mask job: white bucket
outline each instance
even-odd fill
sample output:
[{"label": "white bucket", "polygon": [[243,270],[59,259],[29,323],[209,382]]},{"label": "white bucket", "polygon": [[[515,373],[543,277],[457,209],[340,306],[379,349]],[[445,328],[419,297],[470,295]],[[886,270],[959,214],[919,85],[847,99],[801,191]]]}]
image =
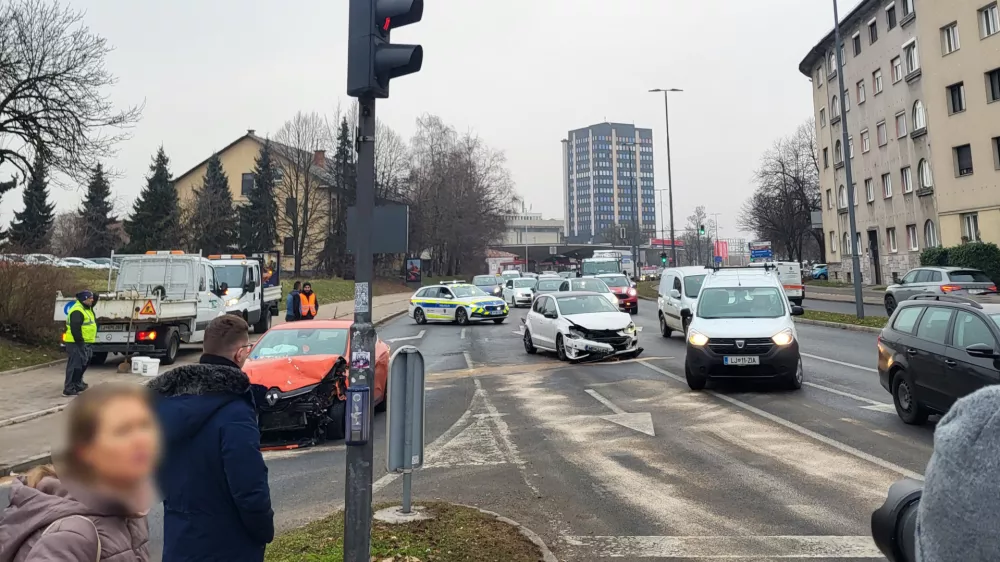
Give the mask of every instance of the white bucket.
[{"label": "white bucket", "polygon": [[131,365],[131,374],[141,374],[143,362],[150,359],[147,357],[139,356],[135,356],[130,359]]},{"label": "white bucket", "polygon": [[156,377],[158,374],[160,359],[152,358],[142,358],[144,359],[141,365],[140,375],[147,377]]}]

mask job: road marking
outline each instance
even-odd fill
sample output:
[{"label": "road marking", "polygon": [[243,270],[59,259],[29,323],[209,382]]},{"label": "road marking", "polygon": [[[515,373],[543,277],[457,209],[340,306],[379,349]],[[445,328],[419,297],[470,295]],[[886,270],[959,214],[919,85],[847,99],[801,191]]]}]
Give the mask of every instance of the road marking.
[{"label": "road marking", "polygon": [[468,351],[464,351],[463,354],[467,367],[469,370],[473,369],[473,364],[470,353]]},{"label": "road marking", "polygon": [[889,407],[894,408],[893,404],[888,404],[860,396],[836,389],[810,382],[804,380],[803,385],[804,385],[837,395],[849,398],[868,404],[865,408],[870,409]]},{"label": "road marking", "polygon": [[864,371],[878,373],[878,369],[832,359],[806,353],[801,353],[802,356],[822,361],[840,365],[849,367]]},{"label": "road marking", "polygon": [[563,536],[562,540],[570,550],[586,553],[587,557],[638,559],[652,558],[717,559],[721,558],[752,559],[794,558],[799,559],[827,558],[831,559],[884,558],[870,536]]},{"label": "road marking", "polygon": [[517,447],[513,442],[511,438],[511,432],[508,425],[491,401],[488,397],[486,392],[483,388],[479,379],[475,377],[474,382],[476,389],[476,393],[481,399],[489,414],[493,415],[493,420],[503,446],[506,450],[512,463],[517,466],[521,475],[522,479],[529,489],[539,498],[541,497],[540,490],[528,479],[526,468],[526,463],[519,455]]},{"label": "road marking", "polygon": [[421,330],[417,335],[405,337],[395,338],[387,340],[386,339],[387,343],[392,343],[404,341],[417,340],[421,339],[425,334],[427,330]]},{"label": "road marking", "polygon": [[897,412],[894,404],[888,403],[881,403],[876,405],[866,406],[862,408],[865,409],[885,413],[892,414],[896,414]]},{"label": "road marking", "polygon": [[[923,480],[923,475],[840,442],[746,403],[726,395],[709,390],[705,390],[704,392],[730,404],[757,415],[784,427],[823,443],[840,451],[902,475],[907,478]],[[643,361],[638,361],[644,366],[678,382],[686,384],[686,379]]]},{"label": "road marking", "polygon": [[594,390],[590,389],[584,391],[614,412],[614,415],[599,416],[600,418],[622,426],[645,434],[651,436],[655,436],[651,415],[649,412],[635,413],[627,413],[609,400]]},{"label": "road marking", "polygon": [[625,414],[626,412],[614,404],[609,400],[600,394],[596,391],[592,389],[586,389],[585,392],[590,395],[611,410],[616,414]]},{"label": "road marking", "polygon": [[12,425],[23,423],[29,421],[48,415],[60,412],[68,406],[68,403],[46,409],[10,418],[0,419],[0,428]]},{"label": "road marking", "polygon": [[460,338],[464,340],[466,336],[466,328],[463,327],[461,331]]}]

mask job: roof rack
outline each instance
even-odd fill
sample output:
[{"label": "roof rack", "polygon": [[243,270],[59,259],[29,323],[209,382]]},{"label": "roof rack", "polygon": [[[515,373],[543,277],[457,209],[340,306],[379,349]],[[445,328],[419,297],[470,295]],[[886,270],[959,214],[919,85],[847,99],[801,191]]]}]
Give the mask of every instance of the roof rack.
[{"label": "roof rack", "polygon": [[978,302],[973,299],[957,296],[949,295],[930,294],[926,295],[916,295],[907,300],[915,301],[920,300],[932,300],[942,302],[950,302],[969,305],[977,309],[983,309],[983,306]]},{"label": "roof rack", "polygon": [[761,269],[768,271],[776,270],[776,266],[771,263],[766,262],[759,266],[755,265],[739,266],[729,266],[707,265],[706,264],[705,269],[710,269],[716,272],[723,270],[743,270],[758,271]]}]

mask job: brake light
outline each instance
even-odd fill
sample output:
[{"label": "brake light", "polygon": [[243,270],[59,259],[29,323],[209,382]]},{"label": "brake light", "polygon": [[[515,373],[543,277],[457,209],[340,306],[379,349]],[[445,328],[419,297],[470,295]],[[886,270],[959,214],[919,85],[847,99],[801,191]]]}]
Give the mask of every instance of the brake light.
[{"label": "brake light", "polygon": [[996,285],[992,285],[994,286],[990,286],[987,290],[989,292],[997,292],[997,288]]},{"label": "brake light", "polygon": [[963,287],[956,285],[943,285],[939,288],[941,288],[942,292],[947,293],[955,291],[958,291],[963,289]]},{"label": "brake light", "polygon": [[140,331],[137,335],[138,341],[156,341],[157,333],[154,329],[149,331]]}]

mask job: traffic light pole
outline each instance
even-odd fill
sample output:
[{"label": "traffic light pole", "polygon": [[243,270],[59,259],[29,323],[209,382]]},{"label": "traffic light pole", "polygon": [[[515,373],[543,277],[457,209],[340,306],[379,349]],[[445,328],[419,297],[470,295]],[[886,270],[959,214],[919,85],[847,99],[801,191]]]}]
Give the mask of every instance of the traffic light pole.
[{"label": "traffic light pole", "polygon": [[[350,334],[351,359],[349,388],[371,388],[374,380],[376,330],[372,321],[372,307],[371,286],[374,272],[373,267],[372,240],[375,199],[374,173],[375,161],[375,98],[359,98],[359,121],[357,143],[357,178],[356,201],[357,219],[354,223],[356,231],[352,233],[356,250],[354,319]],[[347,446],[344,541],[344,562],[370,562],[370,544],[372,512],[373,445],[371,433],[373,400],[367,400],[363,423],[368,435],[365,444]],[[365,356],[369,361],[356,361]]]}]

